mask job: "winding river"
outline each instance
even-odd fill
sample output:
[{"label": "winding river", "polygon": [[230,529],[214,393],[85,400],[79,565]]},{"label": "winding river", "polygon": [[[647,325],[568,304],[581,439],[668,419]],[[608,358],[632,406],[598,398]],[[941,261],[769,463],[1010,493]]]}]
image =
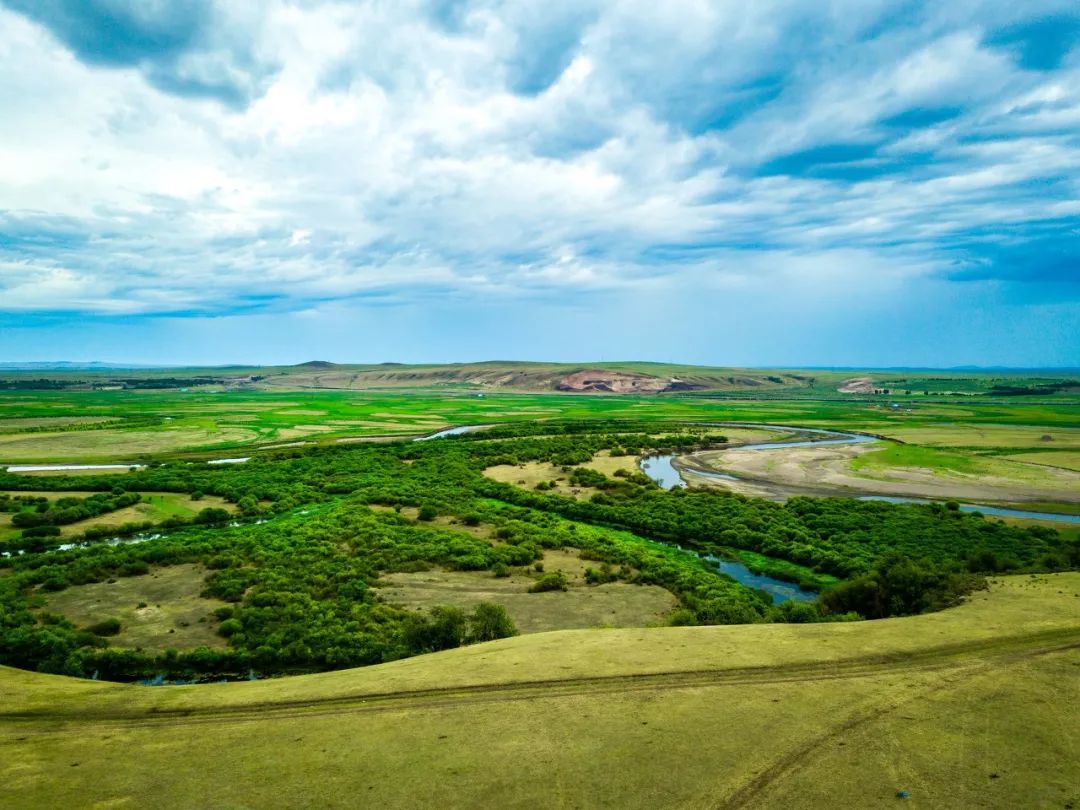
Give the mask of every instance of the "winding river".
[{"label": "winding river", "polygon": [[795,584],[763,575],[754,573],[741,563],[711,555],[704,555],[703,558],[715,564],[722,573],[726,574],[745,586],[762,590],[769,594],[774,604],[779,604],[789,601],[812,601],[816,599],[818,594],[812,591],[806,590]]},{"label": "winding river", "polygon": [[[144,469],[147,465],[138,463],[125,464],[119,463],[95,464],[59,464],[8,465],[1,468],[11,473],[53,472]],[[492,425],[467,425],[447,428],[429,435],[416,437],[412,441],[424,441],[469,433],[486,429]],[[210,465],[225,465],[245,463],[251,460],[251,456],[213,459],[204,462]]]},{"label": "winding river", "polygon": [[51,464],[29,465],[11,465],[5,467],[6,472],[13,473],[44,472],[62,472],[66,471],[138,469],[145,468],[145,464]]},{"label": "winding river", "polygon": [[[789,431],[796,434],[825,437],[735,445],[732,449],[760,451],[808,446],[841,445],[878,441],[877,437],[865,434],[843,432],[817,428],[808,428],[786,425],[751,423],[709,423],[709,427],[735,427]],[[640,465],[642,471],[656,482],[664,489],[671,489],[675,487],[686,487],[687,483],[673,464],[676,454],[656,454],[641,458]],[[736,476],[724,473],[694,470],[694,476],[734,481],[739,480]]]},{"label": "winding river", "polygon": [[[737,449],[759,451],[816,445],[841,445],[876,441],[877,437],[863,434],[781,425],[730,423],[717,423],[709,426],[784,429],[800,435],[810,434],[823,437],[740,445]],[[744,585],[768,592],[775,605],[791,600],[811,601],[817,597],[816,593],[802,589],[798,585],[755,573],[740,563],[709,555],[704,558],[717,565],[720,570]],[[689,486],[673,463],[677,454],[655,454],[641,458],[640,469],[664,489]],[[1076,524],[1080,524],[1080,515],[1073,515],[1030,511],[965,503],[958,506],[961,512],[978,512],[988,516],[1022,518]],[[925,504],[933,502],[925,499],[873,495],[864,495],[857,499],[902,504],[908,503]],[[694,470],[693,474],[698,477],[726,480],[739,480],[736,476],[724,473]]]},{"label": "winding river", "polygon": [[[711,427],[737,427],[787,430],[797,434],[808,434],[825,437],[818,439],[805,439],[738,445],[731,449],[759,451],[809,446],[856,444],[875,441],[879,438],[872,435],[786,425],[739,423],[709,423]],[[959,509],[963,512],[978,512],[988,516],[1017,518],[1075,524],[1080,524],[1080,515],[1033,511],[967,503],[961,503]],[[687,483],[673,463],[677,454],[656,454],[641,458],[640,465],[643,472],[665,489],[677,487],[686,487]],[[897,504],[927,504],[935,502],[927,499],[879,495],[855,495],[858,500],[887,502]],[[694,469],[693,475],[698,477],[737,481],[739,477],[728,474]]]}]

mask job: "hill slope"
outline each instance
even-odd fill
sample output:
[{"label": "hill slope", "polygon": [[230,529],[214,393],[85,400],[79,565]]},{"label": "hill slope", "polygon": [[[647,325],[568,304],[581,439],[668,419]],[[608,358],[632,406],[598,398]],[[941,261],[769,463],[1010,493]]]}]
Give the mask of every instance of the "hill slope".
[{"label": "hill slope", "polygon": [[279,368],[267,374],[266,384],[275,387],[305,387],[343,389],[442,387],[525,392],[574,391],[626,393],[655,393],[695,390],[777,390],[806,388],[816,380],[814,373],[715,368],[636,362],[593,364],[571,364],[491,361],[487,362],[438,365],[415,365],[385,364],[374,366],[337,365],[321,362],[309,362],[299,366]]},{"label": "hill slope", "polygon": [[1005,578],[961,608],[927,616],[851,624],[673,628],[557,632],[510,639],[363,669],[263,682],[158,689],[89,682],[0,669],[0,806],[378,807],[869,807],[896,803],[897,791],[907,791],[912,807],[1068,807],[1080,797],[1080,574]]}]

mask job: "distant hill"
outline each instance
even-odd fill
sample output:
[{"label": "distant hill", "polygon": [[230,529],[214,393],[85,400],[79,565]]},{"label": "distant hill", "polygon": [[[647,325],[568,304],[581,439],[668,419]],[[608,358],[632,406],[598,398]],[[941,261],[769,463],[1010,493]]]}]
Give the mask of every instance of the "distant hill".
[{"label": "distant hill", "polygon": [[634,394],[659,395],[686,392],[740,397],[969,396],[1075,397],[1078,376],[1059,369],[974,372],[946,369],[904,372],[893,369],[778,369],[711,367],[636,361],[623,361],[575,364],[500,360],[449,364],[342,364],[324,360],[313,360],[290,366],[224,366],[170,367],[68,362],[0,364],[0,389],[17,390],[99,389],[105,387],[136,388],[230,388],[362,390],[432,389],[463,392]]},{"label": "distant hill", "polygon": [[653,393],[688,391],[750,390],[759,391],[809,387],[814,384],[817,375],[802,372],[729,369],[637,362],[576,364],[500,361],[435,365],[407,365],[386,363],[377,365],[339,365],[319,360],[267,372],[265,384],[269,386],[360,390],[395,388],[452,388],[530,392]]},{"label": "distant hill", "polygon": [[159,366],[112,363],[96,361],[84,362],[59,361],[19,362],[8,362],[0,361],[0,371],[104,371],[163,368]]}]

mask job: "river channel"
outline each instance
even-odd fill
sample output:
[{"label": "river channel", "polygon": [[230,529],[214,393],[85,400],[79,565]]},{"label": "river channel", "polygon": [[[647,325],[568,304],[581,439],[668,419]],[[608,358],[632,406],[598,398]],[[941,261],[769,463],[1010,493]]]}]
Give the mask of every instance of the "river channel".
[{"label": "river channel", "polygon": [[[732,426],[768,429],[785,429],[797,434],[823,438],[795,438],[791,440],[741,445],[737,449],[759,451],[816,445],[838,445],[868,442],[878,440],[873,436],[820,429],[781,425],[722,423],[714,426]],[[740,563],[712,556],[706,556],[723,572],[744,585],[766,591],[776,604],[791,600],[811,601],[818,595],[794,584],[752,572]],[[688,486],[686,481],[674,464],[675,454],[655,454],[641,458],[640,469],[664,489]],[[1072,515],[1030,511],[972,504],[960,504],[959,509],[964,512],[978,512],[989,516],[1023,518],[1076,524],[1080,523],[1080,515]],[[907,503],[932,503],[928,500],[888,496],[865,495],[858,499],[900,504]],[[725,473],[694,470],[694,476],[736,481],[738,477]]]},{"label": "river channel", "polygon": [[[715,426],[732,426],[768,429],[783,429],[796,433],[824,437],[740,445],[731,449],[759,451],[811,446],[855,444],[876,441],[877,437],[871,435],[785,425],[734,423],[714,423]],[[1075,524],[1080,524],[1080,515],[1033,511],[968,503],[961,503],[958,508],[963,512],[978,512],[988,516],[1017,518]],[[642,458],[640,464],[642,471],[665,489],[677,487],[686,487],[687,483],[674,465],[675,454],[657,454]],[[854,495],[858,500],[879,501],[897,504],[926,504],[934,502],[926,499],[878,495]],[[704,471],[695,469],[692,474],[697,477],[736,481],[738,477],[725,473]]]}]

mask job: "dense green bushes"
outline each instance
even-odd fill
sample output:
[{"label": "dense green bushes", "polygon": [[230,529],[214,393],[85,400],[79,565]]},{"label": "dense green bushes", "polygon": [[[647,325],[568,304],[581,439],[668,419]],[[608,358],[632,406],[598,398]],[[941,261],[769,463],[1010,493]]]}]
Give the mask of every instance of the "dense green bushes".
[{"label": "dense green bushes", "polygon": [[528,590],[532,593],[540,593],[554,591],[564,591],[568,590],[568,581],[566,576],[561,572],[557,571],[543,574]]},{"label": "dense green bushes", "polygon": [[517,631],[505,608],[497,604],[484,602],[478,605],[471,614],[453,606],[437,606],[425,615],[412,615],[406,623],[404,639],[410,653],[417,654],[454,648],[468,643],[488,641],[517,635]]},{"label": "dense green bushes", "polygon": [[[431,442],[331,447],[270,453],[242,465],[159,464],[122,476],[127,493],[114,491],[115,476],[27,478],[0,473],[0,487],[100,491],[78,503],[116,504],[140,491],[201,492],[226,498],[251,517],[240,521],[214,506],[202,512],[194,525],[171,520],[172,533],[137,543],[41,553],[52,537],[9,540],[8,550],[26,549],[26,554],[1,560],[11,570],[0,579],[0,663],[78,675],[130,679],[162,674],[183,678],[308,671],[375,663],[475,640],[502,637],[511,629],[497,609],[488,606],[468,616],[447,608],[421,616],[382,601],[374,587],[383,573],[439,567],[496,575],[538,563],[546,548],[573,547],[594,563],[585,576],[592,585],[613,581],[660,585],[679,598],[675,623],[796,622],[915,613],[947,606],[981,583],[980,573],[1080,567],[1080,547],[1048,529],[1021,529],[938,506],[905,506],[841,499],[795,498],[783,504],[708,491],[663,491],[636,473],[611,479],[591,470],[571,470],[575,483],[597,492],[588,502],[500,484],[481,475],[486,466],[543,460],[562,466],[588,461],[599,450],[636,452],[660,445],[693,446],[720,440],[704,431],[680,433],[670,425],[535,423]],[[43,611],[49,592],[180,563],[199,563],[206,569],[205,594],[228,602],[214,617],[228,650],[201,649],[157,655],[105,647],[103,638]],[[695,553],[734,549],[760,554],[759,566],[817,579],[829,573],[847,581],[824,593],[820,605],[772,605],[770,598],[710,569]],[[61,503],[42,509],[39,499],[6,498],[0,509],[46,515]],[[423,520],[417,524],[393,512],[372,512],[368,504],[416,508]],[[441,524],[456,519],[468,527],[490,526],[494,542]],[[557,590],[567,584],[554,573],[537,580]]]},{"label": "dense green bushes", "polygon": [[873,570],[827,590],[821,597],[822,610],[828,614],[856,613],[870,619],[917,614],[953,606],[972,591],[987,588],[986,578],[981,575],[955,569],[939,569],[926,560],[916,561],[898,554],[890,554],[876,564]]},{"label": "dense green bushes", "polygon": [[61,526],[99,516],[103,514],[134,505],[142,499],[139,493],[119,491],[112,494],[95,494],[85,498],[62,497],[52,501],[42,498],[28,508],[24,508],[14,514],[11,519],[12,526],[26,529],[47,526]]}]

